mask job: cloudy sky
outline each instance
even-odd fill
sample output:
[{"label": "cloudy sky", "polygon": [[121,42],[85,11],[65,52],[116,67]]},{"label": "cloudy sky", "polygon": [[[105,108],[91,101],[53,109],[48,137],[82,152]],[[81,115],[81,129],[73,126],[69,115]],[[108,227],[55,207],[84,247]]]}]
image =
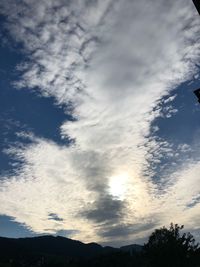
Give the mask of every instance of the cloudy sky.
[{"label": "cloudy sky", "polygon": [[200,107],[193,93],[194,89],[200,87],[200,18],[192,2],[187,0],[102,0],[44,0],[40,1],[28,0],[0,0],[0,35],[1,39],[0,54],[0,226],[0,236],[19,237],[46,234],[60,235],[87,242],[93,241],[116,246],[132,243],[142,243],[155,228],[168,225],[172,222],[182,224],[199,239],[200,223],[199,219],[200,203]]}]

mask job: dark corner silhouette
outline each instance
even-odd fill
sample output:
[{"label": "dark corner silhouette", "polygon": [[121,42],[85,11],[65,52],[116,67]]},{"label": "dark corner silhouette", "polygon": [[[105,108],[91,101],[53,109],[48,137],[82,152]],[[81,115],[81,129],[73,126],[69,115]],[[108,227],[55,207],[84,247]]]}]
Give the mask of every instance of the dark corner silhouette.
[{"label": "dark corner silhouette", "polygon": [[194,93],[198,99],[199,104],[200,102],[200,88],[196,90],[195,89]]},{"label": "dark corner silhouette", "polygon": [[193,2],[200,16],[200,0],[193,0]]}]

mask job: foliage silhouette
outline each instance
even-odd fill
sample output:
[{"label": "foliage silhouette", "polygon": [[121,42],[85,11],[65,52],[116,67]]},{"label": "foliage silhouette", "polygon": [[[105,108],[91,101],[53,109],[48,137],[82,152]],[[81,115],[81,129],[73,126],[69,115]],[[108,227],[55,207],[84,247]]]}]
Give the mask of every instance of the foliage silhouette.
[{"label": "foliage silhouette", "polygon": [[194,237],[189,233],[181,233],[181,231],[185,226],[176,224],[171,223],[169,229],[163,227],[154,231],[149,238],[148,243],[144,245],[144,251],[146,262],[146,266],[157,267],[157,266],[168,267],[190,267],[200,266],[198,263],[199,259],[199,246],[195,242]]}]

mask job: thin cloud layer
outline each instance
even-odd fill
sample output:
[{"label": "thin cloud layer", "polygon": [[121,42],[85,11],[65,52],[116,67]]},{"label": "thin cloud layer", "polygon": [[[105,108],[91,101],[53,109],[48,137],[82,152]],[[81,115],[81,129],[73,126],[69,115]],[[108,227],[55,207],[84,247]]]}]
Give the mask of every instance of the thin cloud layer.
[{"label": "thin cloud layer", "polygon": [[67,1],[23,1],[17,5],[13,0],[7,1],[2,0],[0,4],[2,14],[7,16],[6,27],[14,40],[22,44],[27,60],[16,67],[21,74],[20,79],[14,83],[18,89],[35,89],[42,97],[54,96],[56,104],[62,105],[68,113],[69,107],[74,120],[63,123],[60,127],[61,138],[74,141],[63,147],[51,141],[33,136],[31,145],[25,145],[14,148],[10,147],[6,152],[23,163],[10,177],[2,177],[0,196],[1,204],[0,213],[14,217],[16,221],[24,224],[37,233],[54,233],[62,231],[70,231],[71,235],[84,241],[115,242],[119,244],[125,236],[127,240],[144,238],[156,225],[167,224],[179,217],[181,222],[197,228],[199,222],[191,223],[198,211],[198,177],[199,163],[192,160],[186,163],[184,170],[181,163],[177,168],[171,168],[169,177],[163,173],[155,182],[152,177],[157,174],[154,166],[161,165],[161,157],[168,155],[172,160],[188,146],[183,144],[178,147],[175,153],[173,144],[156,136],[156,129],[152,130],[151,126],[153,121],[160,116],[168,118],[179,111],[170,104],[176,96],[169,96],[166,109],[161,111],[159,103],[181,83],[189,79],[197,72],[196,65],[199,59],[199,45],[197,38],[200,29],[198,18],[192,5],[186,1],[128,1]]}]

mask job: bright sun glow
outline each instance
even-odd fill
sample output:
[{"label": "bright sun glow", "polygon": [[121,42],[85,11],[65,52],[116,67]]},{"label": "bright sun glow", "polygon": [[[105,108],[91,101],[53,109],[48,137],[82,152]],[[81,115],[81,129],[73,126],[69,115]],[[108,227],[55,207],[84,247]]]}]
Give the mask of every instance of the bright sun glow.
[{"label": "bright sun glow", "polygon": [[109,184],[109,193],[116,198],[122,200],[124,199],[127,188],[127,182],[129,177],[127,173],[123,173],[118,175],[110,177]]}]

